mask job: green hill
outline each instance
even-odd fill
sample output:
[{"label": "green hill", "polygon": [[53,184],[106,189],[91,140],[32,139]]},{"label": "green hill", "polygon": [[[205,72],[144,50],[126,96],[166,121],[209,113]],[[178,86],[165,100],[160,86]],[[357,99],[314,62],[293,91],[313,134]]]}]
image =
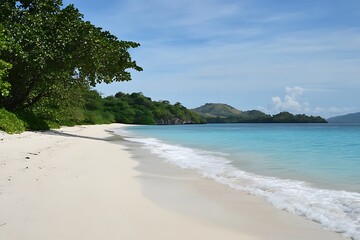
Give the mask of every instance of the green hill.
[{"label": "green hill", "polygon": [[243,111],[237,109],[227,104],[215,103],[207,103],[200,107],[191,110],[200,115],[206,119],[208,123],[236,123],[234,122],[241,123],[241,122],[245,123],[272,122],[271,116],[262,112],[257,110]]},{"label": "green hill", "polygon": [[214,103],[207,103],[200,107],[191,110],[197,113],[204,118],[205,118],[208,123],[326,123],[326,120],[318,116],[308,116],[301,114],[294,115],[288,112],[282,112],[273,116],[269,115],[257,110],[241,111],[231,106],[226,104]]},{"label": "green hill", "polygon": [[326,120],[330,123],[360,123],[360,112],[356,112],[358,113],[353,113],[339,116],[333,117],[332,117]]},{"label": "green hill", "polygon": [[243,112],[231,106],[226,104],[216,103],[206,103],[206,104],[200,107],[193,109],[192,110],[196,112],[202,116],[208,118],[208,117],[213,118],[213,117],[224,118],[233,117],[238,115],[242,113]]},{"label": "green hill", "polygon": [[180,103],[170,104],[170,101],[154,101],[150,98],[145,96],[141,93],[134,93],[128,94],[120,92],[116,93],[114,96],[110,96],[103,98],[101,96],[98,92],[93,90],[86,96],[85,113],[85,123],[95,124],[99,122],[98,118],[104,115],[105,123],[107,121],[120,123],[141,124],[146,124],[150,125],[157,124],[161,125],[178,124],[183,124],[204,123],[203,119],[197,114],[189,110]]}]

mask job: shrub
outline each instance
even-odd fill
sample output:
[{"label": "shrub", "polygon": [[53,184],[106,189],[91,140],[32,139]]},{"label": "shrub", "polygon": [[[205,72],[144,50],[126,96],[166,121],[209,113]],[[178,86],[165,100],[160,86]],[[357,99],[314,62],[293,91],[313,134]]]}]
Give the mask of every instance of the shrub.
[{"label": "shrub", "polygon": [[26,130],[31,130],[40,131],[49,130],[50,128],[49,124],[43,119],[35,115],[34,113],[25,111],[27,112],[17,112],[16,115],[19,119],[21,119],[24,123]]},{"label": "shrub", "polygon": [[23,121],[18,118],[15,114],[7,111],[8,110],[2,109],[0,107],[0,130],[4,131],[10,134],[25,132],[25,125]]},{"label": "shrub", "polygon": [[106,124],[113,123],[115,122],[115,118],[113,114],[109,112],[102,112],[98,110],[94,111],[85,111],[85,119],[84,123],[87,124]]}]

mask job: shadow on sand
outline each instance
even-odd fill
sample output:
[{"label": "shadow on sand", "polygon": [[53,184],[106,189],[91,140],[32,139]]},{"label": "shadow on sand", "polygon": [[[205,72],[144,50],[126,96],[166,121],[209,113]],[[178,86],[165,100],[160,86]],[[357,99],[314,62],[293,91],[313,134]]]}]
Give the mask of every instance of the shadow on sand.
[{"label": "shadow on sand", "polygon": [[120,141],[124,140],[121,136],[113,134],[113,131],[106,131],[112,134],[113,136],[105,138],[102,138],[92,137],[80,135],[69,133],[64,132],[62,131],[49,130],[44,132],[44,133],[50,135],[54,135],[68,137],[73,137],[87,139],[95,140],[100,141],[107,141],[109,142]]}]

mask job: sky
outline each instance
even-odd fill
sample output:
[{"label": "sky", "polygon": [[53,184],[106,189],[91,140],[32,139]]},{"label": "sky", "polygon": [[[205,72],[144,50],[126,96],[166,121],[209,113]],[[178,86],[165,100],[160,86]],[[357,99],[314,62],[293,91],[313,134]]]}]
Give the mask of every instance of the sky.
[{"label": "sky", "polygon": [[84,19],[116,35],[119,39],[138,42],[142,46],[131,50],[132,58],[145,70],[141,72],[132,72],[133,81],[99,85],[95,88],[105,96],[112,95],[120,91],[127,93],[140,92],[154,100],[168,100],[172,103],[179,102],[189,108],[195,108],[207,103],[225,103],[241,110],[249,110],[256,109],[272,114],[283,111],[328,117],[360,111],[360,0],[303,0],[299,1],[279,0],[99,0],[64,0],[64,5],[73,4],[84,14]]}]

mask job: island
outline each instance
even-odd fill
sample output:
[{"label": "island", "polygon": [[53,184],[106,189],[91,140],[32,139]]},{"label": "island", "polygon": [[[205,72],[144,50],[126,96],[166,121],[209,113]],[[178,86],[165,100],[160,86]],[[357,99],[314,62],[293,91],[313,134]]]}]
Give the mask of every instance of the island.
[{"label": "island", "polygon": [[287,112],[281,112],[274,115],[266,114],[258,110],[241,111],[229,105],[220,103],[205,103],[207,104],[197,108],[191,110],[197,113],[205,119],[207,123],[328,123],[325,119],[319,116],[308,116],[304,114],[294,114]]}]

